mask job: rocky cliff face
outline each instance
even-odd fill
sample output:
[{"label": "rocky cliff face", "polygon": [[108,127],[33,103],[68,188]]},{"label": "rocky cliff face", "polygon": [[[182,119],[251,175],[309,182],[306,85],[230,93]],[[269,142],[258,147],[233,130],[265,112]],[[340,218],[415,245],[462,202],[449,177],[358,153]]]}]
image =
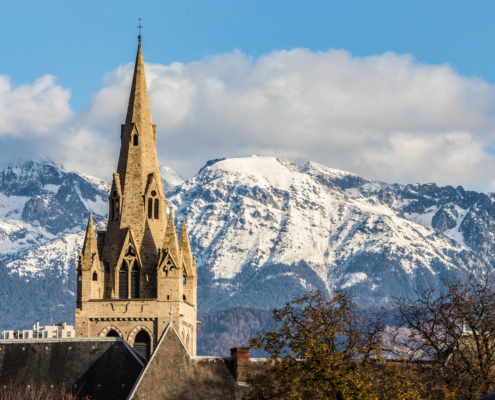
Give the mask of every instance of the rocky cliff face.
[{"label": "rocky cliff face", "polygon": [[[213,311],[239,306],[270,308],[280,305],[308,289],[317,288],[330,293],[341,287],[352,291],[361,306],[388,305],[392,296],[408,296],[415,286],[435,285],[446,275],[462,277],[492,268],[495,253],[493,236],[495,219],[493,195],[466,191],[461,187],[439,187],[434,184],[399,185],[373,181],[314,163],[299,166],[289,161],[267,157],[211,160],[192,178],[185,182],[168,167],[161,168],[168,199],[178,223],[186,219],[193,251],[197,257],[199,280],[199,307],[201,311]],[[18,307],[5,299],[15,293],[33,304],[28,313],[0,314],[1,326],[31,322],[41,301],[40,312],[72,318],[75,287],[74,273],[75,259],[83,240],[81,229],[85,227],[89,211],[103,225],[106,216],[108,184],[97,179],[67,171],[53,163],[45,160],[14,163],[0,168],[0,274],[0,310]]]}]

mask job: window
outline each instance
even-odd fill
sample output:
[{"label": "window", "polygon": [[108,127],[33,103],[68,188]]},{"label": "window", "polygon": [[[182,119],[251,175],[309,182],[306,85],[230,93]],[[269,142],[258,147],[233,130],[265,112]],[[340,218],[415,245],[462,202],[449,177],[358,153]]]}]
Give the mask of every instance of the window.
[{"label": "window", "polygon": [[154,218],[157,219],[159,218],[159,201],[160,200],[156,199],[154,201]]},{"label": "window", "polygon": [[155,190],[152,190],[151,192],[151,196],[153,196],[153,197],[157,195],[155,194],[157,194]]},{"label": "window", "polygon": [[128,270],[127,265],[122,265],[122,266],[119,273],[119,298],[122,299],[127,299],[128,297]]},{"label": "window", "polygon": [[131,272],[131,298],[139,298],[140,294],[140,286],[139,288],[140,282],[140,273],[139,269],[135,263],[133,268]]},{"label": "window", "polygon": [[57,333],[55,332],[52,333],[52,338],[56,338],[57,337]]},{"label": "window", "polygon": [[133,348],[142,356],[147,360],[148,360],[150,356],[151,344],[151,339],[147,332],[143,330],[139,331],[135,338],[134,345],[133,343]]},{"label": "window", "polygon": [[169,294],[168,296],[167,294],[167,300],[171,299],[170,298]]},{"label": "window", "polygon": [[58,338],[61,338],[62,336],[62,331],[58,331]]},{"label": "window", "polygon": [[78,279],[81,283],[82,279],[82,275],[80,273]]},{"label": "window", "polygon": [[69,331],[67,333],[67,337],[71,337],[71,333],[73,332]]},{"label": "window", "polygon": [[187,296],[183,295],[183,300],[186,301],[186,297]]},{"label": "window", "polygon": [[97,281],[98,280],[98,276],[96,270],[93,274],[92,279],[93,281]]},{"label": "window", "polygon": [[134,146],[138,146],[138,136],[136,133],[133,137],[133,144]]},{"label": "window", "polygon": [[186,285],[186,277],[184,274],[183,279],[183,285]]},{"label": "window", "polygon": [[43,333],[41,332],[38,333],[38,338],[42,339],[41,338],[43,337]]},{"label": "window", "polygon": [[153,205],[153,200],[154,199],[150,198],[148,200],[148,219],[152,219],[153,213],[153,209],[152,211]]}]

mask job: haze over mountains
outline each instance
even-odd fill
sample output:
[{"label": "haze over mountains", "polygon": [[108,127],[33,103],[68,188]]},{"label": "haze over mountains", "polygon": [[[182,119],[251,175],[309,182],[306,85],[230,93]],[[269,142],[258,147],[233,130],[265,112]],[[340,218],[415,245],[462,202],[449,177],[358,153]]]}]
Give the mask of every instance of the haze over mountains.
[{"label": "haze over mountains", "polygon": [[[209,312],[208,320],[214,320],[212,312],[242,306],[273,308],[314,287],[330,293],[339,288],[351,289],[361,307],[388,305],[392,296],[410,296],[415,286],[434,285],[447,274],[460,277],[493,268],[495,252],[493,233],[495,225],[494,195],[467,191],[460,187],[438,187],[434,184],[399,185],[367,180],[353,174],[310,162],[302,167],[281,158],[251,157],[209,161],[193,178],[185,182],[170,168],[162,165],[161,170],[168,201],[178,224],[186,218],[193,252],[197,256],[198,274],[198,304],[200,312]],[[2,165],[0,171],[0,328],[21,328],[38,319],[73,320],[75,304],[75,265],[89,211],[102,228],[106,220],[108,183],[86,175],[67,171],[63,167],[44,159],[31,159]]]}]

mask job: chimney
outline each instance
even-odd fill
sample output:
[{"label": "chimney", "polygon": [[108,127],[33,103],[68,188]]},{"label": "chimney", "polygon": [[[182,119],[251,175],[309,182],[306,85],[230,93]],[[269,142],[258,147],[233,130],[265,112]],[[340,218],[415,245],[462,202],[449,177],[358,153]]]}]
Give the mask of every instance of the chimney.
[{"label": "chimney", "polygon": [[234,362],[234,367],[235,377],[237,382],[247,384],[247,379],[249,368],[249,347],[236,347],[231,349],[231,357]]}]

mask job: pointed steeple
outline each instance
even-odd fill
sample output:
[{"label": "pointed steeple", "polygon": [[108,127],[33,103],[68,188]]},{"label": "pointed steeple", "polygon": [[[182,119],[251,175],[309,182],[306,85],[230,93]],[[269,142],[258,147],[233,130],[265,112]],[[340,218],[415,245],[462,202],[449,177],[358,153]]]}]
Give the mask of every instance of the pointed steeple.
[{"label": "pointed steeple", "polygon": [[189,249],[190,252],[190,245],[187,231],[186,222],[184,219],[182,226],[180,238],[180,249]]},{"label": "pointed steeple", "polygon": [[163,248],[168,250],[175,263],[178,263],[179,259],[178,258],[179,253],[178,244],[178,240],[174,223],[173,211],[170,209],[165,235],[163,243]]},{"label": "pointed steeple", "polygon": [[90,214],[86,232],[85,238],[82,249],[82,269],[90,269],[92,265],[93,261],[93,253],[98,257],[98,252],[96,239],[94,229],[92,214]]},{"label": "pointed steeple", "polygon": [[139,40],[138,48],[135,65],[133,78],[130,95],[127,114],[125,124],[127,125],[134,123],[138,126],[138,132],[140,128],[146,126],[151,126],[152,120],[148,95],[143,57],[142,53],[141,40]]},{"label": "pointed steeple", "polygon": [[189,240],[186,226],[186,222],[184,219],[182,227],[180,238],[180,243],[179,248],[181,257],[187,270],[187,274],[194,277],[195,273],[193,266],[193,259]]},{"label": "pointed steeple", "polygon": [[91,253],[97,251],[97,246],[92,215],[90,212],[85,238],[83,245],[82,252],[84,254],[93,254]]}]

